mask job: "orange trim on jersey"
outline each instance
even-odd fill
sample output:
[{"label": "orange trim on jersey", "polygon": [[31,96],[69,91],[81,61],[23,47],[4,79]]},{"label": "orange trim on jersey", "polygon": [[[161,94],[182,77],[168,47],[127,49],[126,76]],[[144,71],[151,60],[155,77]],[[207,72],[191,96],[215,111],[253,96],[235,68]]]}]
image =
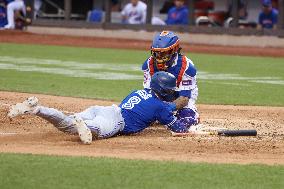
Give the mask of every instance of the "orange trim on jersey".
[{"label": "orange trim on jersey", "polygon": [[152,56],[149,61],[149,66],[151,78],[154,74],[154,61]]},{"label": "orange trim on jersey", "polygon": [[177,87],[179,87],[181,80],[182,82],[182,77],[184,74],[187,64],[186,58],[184,55],[182,58],[182,66],[179,72],[179,74],[177,80]]},{"label": "orange trim on jersey", "polygon": [[177,40],[176,43],[175,43],[172,45],[166,48],[153,48],[152,46],[151,50],[153,51],[157,51],[162,52],[167,51],[173,49],[177,46],[179,45],[179,40]]}]

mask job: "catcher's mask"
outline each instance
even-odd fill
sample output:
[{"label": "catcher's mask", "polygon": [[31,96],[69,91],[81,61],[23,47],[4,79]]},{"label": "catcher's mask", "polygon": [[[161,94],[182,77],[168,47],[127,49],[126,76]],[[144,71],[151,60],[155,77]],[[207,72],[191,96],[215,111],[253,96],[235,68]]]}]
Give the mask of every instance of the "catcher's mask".
[{"label": "catcher's mask", "polygon": [[155,92],[158,96],[159,98],[163,100],[168,98],[174,95],[176,87],[176,79],[174,75],[170,73],[164,71],[161,71],[157,72],[152,76],[150,86],[151,90]]},{"label": "catcher's mask", "polygon": [[153,40],[151,50],[151,54],[153,58],[157,68],[161,71],[167,70],[173,63],[176,56],[180,49],[179,44],[179,39],[177,35],[170,31],[163,31],[155,36]]}]

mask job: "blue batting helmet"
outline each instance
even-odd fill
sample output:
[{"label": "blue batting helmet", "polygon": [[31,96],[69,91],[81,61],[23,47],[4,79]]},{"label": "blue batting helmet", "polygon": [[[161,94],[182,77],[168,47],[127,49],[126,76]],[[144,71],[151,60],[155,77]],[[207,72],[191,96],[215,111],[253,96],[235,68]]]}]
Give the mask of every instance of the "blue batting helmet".
[{"label": "blue batting helmet", "polygon": [[262,5],[266,7],[272,6],[272,4],[271,0],[262,0]]},{"label": "blue batting helmet", "polygon": [[155,35],[155,36],[152,43],[151,52],[152,56],[157,67],[160,71],[166,70],[167,68],[171,66],[177,53],[178,53],[180,48],[179,45],[179,39],[177,35],[174,32],[170,31],[163,31],[160,33]]},{"label": "blue batting helmet", "polygon": [[160,98],[164,99],[174,94],[176,87],[176,79],[174,75],[170,73],[163,71],[159,71],[161,72],[157,72],[152,76],[150,86],[151,90],[155,92]]}]

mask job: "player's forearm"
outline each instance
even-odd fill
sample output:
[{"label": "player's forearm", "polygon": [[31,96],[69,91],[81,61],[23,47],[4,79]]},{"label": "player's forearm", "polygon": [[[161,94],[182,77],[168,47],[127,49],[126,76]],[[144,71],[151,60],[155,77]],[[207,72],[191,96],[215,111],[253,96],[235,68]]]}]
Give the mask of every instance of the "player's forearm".
[{"label": "player's forearm", "polygon": [[183,96],[181,96],[175,100],[174,103],[176,104],[176,108],[177,110],[181,109],[186,106],[188,105],[189,99],[190,98]]}]

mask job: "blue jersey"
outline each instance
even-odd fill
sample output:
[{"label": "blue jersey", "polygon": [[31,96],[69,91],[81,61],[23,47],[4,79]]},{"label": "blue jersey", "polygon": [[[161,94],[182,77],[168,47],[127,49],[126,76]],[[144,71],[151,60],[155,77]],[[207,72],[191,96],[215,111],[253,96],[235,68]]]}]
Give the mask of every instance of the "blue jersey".
[{"label": "blue jersey", "polygon": [[160,100],[154,93],[149,90],[138,90],[131,93],[123,100],[119,106],[121,110],[122,117],[124,118],[125,126],[121,133],[124,134],[128,134],[140,132],[149,126],[157,120],[162,124],[173,131],[178,132],[186,132],[187,128],[183,125],[178,123],[176,118],[173,114],[170,106],[166,103]]},{"label": "blue jersey", "polygon": [[167,25],[175,25],[182,24],[180,25],[184,24],[182,25],[188,24],[188,18],[189,12],[186,6],[182,6],[184,7],[178,8],[174,7],[169,10],[168,15],[166,22]]},{"label": "blue jersey", "polygon": [[6,24],[7,26],[7,18],[6,11],[5,7],[0,6],[0,28],[5,26]]},{"label": "blue jersey", "polygon": [[266,13],[262,12],[259,14],[259,21],[258,21],[260,25],[264,28],[270,29],[273,28],[274,25],[277,24],[278,16],[278,11],[274,9],[272,9],[269,14],[264,14]]}]

